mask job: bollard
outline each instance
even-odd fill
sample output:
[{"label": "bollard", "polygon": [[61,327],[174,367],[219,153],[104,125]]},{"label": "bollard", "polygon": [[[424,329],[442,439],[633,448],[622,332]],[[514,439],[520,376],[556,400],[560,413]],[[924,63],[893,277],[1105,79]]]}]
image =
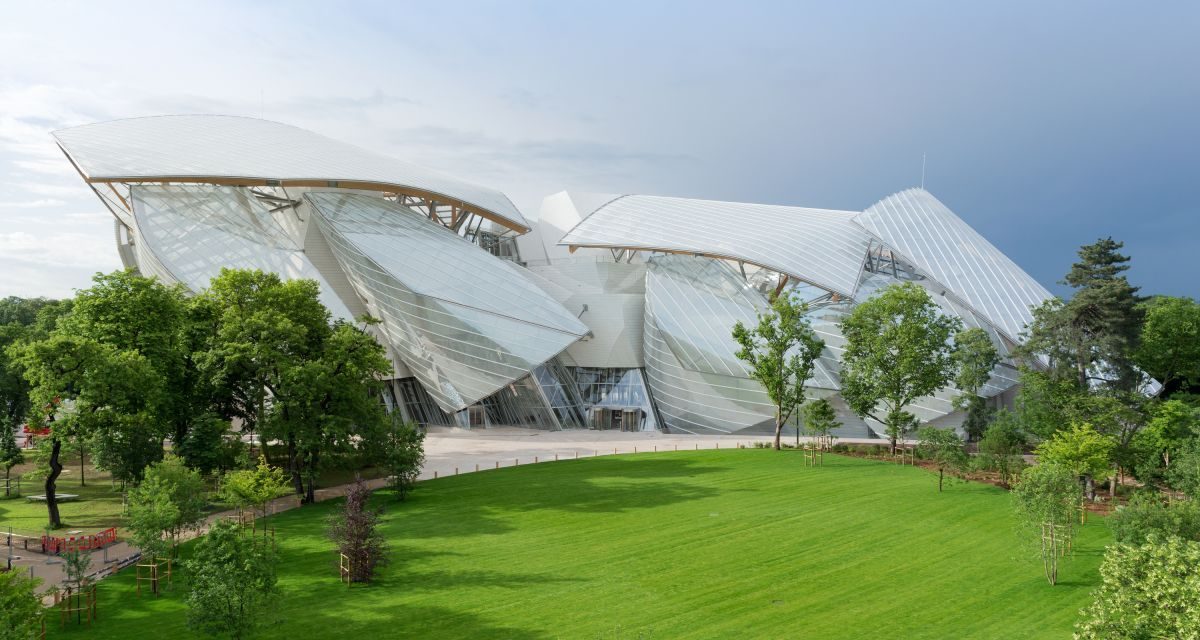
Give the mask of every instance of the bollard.
[{"label": "bollard", "polygon": [[557,461],[559,460],[559,456],[556,452],[555,457],[555,461]]},{"label": "bollard", "polygon": [[519,459],[514,459],[514,466],[519,466]]},{"label": "bollard", "polygon": [[457,467],[455,467],[455,474],[456,476],[459,475],[459,468]]},{"label": "bollard", "polygon": [[615,455],[617,453],[617,449],[615,448],[614,447],[613,454]]},{"label": "bollard", "polygon": [[535,456],[535,463],[536,465],[539,461],[539,457],[537,456]]},{"label": "bollard", "polygon": [[654,445],[653,451],[656,453],[657,453],[657,445]]},{"label": "bollard", "polygon": [[575,459],[578,459],[579,456],[578,451],[579,450],[575,450],[574,455]]},{"label": "bollard", "polygon": [[496,467],[494,468],[499,469],[499,461],[496,461]]},{"label": "bollard", "polygon": [[719,441],[718,441],[715,446],[716,447],[714,448],[719,450]]},{"label": "bollard", "polygon": [[438,475],[438,471],[437,473],[436,469],[433,473],[433,479],[437,479]]},{"label": "bollard", "polygon": [[695,444],[695,448],[698,452],[698,443]]},{"label": "bollard", "polygon": [[637,454],[637,448],[636,445],[633,449],[633,453]]},{"label": "bollard", "polygon": [[475,471],[478,472],[479,470],[479,465],[477,462],[475,465]]}]

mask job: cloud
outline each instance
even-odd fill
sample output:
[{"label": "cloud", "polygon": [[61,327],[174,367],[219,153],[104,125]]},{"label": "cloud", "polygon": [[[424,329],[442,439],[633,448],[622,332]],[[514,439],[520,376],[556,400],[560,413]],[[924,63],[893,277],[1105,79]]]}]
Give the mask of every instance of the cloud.
[{"label": "cloud", "polygon": [[55,207],[65,205],[65,201],[54,199],[45,198],[36,200],[19,202],[0,202],[0,209],[9,208],[36,208]]}]

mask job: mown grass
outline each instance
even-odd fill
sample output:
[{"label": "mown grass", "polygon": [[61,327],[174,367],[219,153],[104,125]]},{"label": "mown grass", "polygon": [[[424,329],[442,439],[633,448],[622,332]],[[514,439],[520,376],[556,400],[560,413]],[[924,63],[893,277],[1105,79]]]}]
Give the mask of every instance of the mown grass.
[{"label": "mown grass", "polygon": [[[385,532],[392,545],[392,561],[371,586],[349,588],[338,582],[334,550],[324,536],[325,519],[341,502],[313,505],[274,517],[281,554],[281,603],[261,636],[267,638],[950,638],[1065,638],[1098,579],[1097,565],[1110,533],[1098,517],[1082,529],[1074,557],[1065,563],[1058,586],[1047,585],[1038,563],[1021,560],[1008,496],[1002,490],[982,484],[956,483],[938,495],[935,478],[920,469],[830,455],[822,468],[805,468],[798,453],[763,450],[735,450],[619,456],[511,468],[424,482],[406,504],[394,503],[385,492],[376,497],[386,507]],[[185,627],[186,576],[180,576],[163,598],[135,597],[131,572],[100,583],[99,621],[91,628],[52,629],[51,636],[109,638],[194,637]]]}]

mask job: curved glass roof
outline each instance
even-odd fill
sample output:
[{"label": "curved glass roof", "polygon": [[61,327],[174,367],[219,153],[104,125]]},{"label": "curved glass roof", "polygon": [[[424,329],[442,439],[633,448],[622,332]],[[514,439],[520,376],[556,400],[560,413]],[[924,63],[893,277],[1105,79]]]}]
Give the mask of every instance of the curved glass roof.
[{"label": "curved glass roof", "polygon": [[567,233],[558,244],[576,247],[622,248],[692,254],[741,261],[769,269],[848,297],[852,296],[861,274],[871,236],[853,222],[855,212],[772,205],[737,203],[652,196],[625,195],[602,205]]},{"label": "curved glass roof", "polygon": [[256,118],[210,115],[181,115],[123,119],[62,129],[53,133],[58,143],[88,182],[203,182],[238,185],[258,185],[267,184],[395,190],[450,204],[459,204],[520,233],[529,230],[529,225],[505,194],[292,126]]},{"label": "curved glass roof", "polygon": [[1018,342],[1021,332],[1032,319],[1031,308],[1051,297],[1051,293],[928,192],[922,189],[908,189],[884,199],[857,216],[855,220],[893,250],[961,300],[1013,342]]}]

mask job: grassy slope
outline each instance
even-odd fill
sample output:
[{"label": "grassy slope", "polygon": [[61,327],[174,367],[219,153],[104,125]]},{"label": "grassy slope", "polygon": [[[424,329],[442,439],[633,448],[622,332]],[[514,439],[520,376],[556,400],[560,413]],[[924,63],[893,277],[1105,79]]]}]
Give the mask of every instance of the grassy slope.
[{"label": "grassy slope", "polygon": [[[348,589],[337,581],[333,550],[323,538],[324,519],[335,504],[325,503],[276,517],[283,552],[281,621],[264,632],[263,637],[566,638],[1067,638],[1078,611],[1097,582],[1097,563],[1109,532],[1098,519],[1083,529],[1075,558],[1067,563],[1056,588],[1044,582],[1039,564],[1018,561],[1009,500],[1001,490],[978,484],[953,484],[939,496],[933,476],[914,468],[833,456],[819,469],[803,468],[798,453],[742,450],[620,456],[492,471],[424,483],[408,504],[387,507],[386,533],[393,542],[394,560],[375,585]],[[186,637],[181,580],[162,599],[135,598],[129,572],[101,584],[100,621],[90,631],[72,630],[66,635],[111,638]]]}]

